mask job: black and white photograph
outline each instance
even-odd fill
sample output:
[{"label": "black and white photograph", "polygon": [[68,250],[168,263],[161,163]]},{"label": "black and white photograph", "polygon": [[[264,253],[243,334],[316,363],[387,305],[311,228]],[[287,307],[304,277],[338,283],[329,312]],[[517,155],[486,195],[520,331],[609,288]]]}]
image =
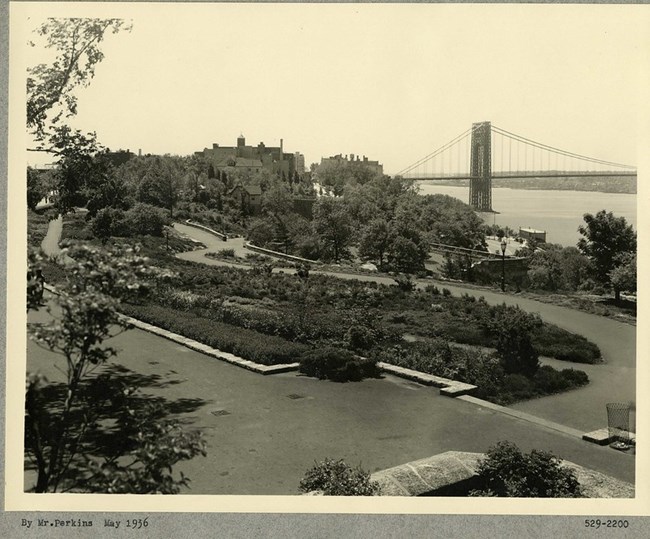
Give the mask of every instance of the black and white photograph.
[{"label": "black and white photograph", "polygon": [[[5,501],[8,510],[96,510],[138,511],[139,504],[160,511],[227,511],[587,514],[582,528],[628,527],[625,515],[648,514],[648,400],[637,383],[647,378],[647,338],[637,297],[637,255],[644,250],[644,166],[648,165],[645,103],[650,75],[650,11],[646,6],[576,5],[120,3],[12,2],[10,7],[9,126]],[[111,526],[82,518],[73,526]]]}]

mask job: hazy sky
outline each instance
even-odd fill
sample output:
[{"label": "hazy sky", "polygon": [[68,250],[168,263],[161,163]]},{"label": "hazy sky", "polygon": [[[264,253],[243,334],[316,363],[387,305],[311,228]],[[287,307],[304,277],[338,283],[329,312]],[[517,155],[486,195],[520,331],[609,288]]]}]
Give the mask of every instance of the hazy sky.
[{"label": "hazy sky", "polygon": [[77,90],[80,110],[73,125],[97,132],[100,142],[110,147],[150,153],[188,154],[214,144],[233,145],[241,132],[250,144],[277,145],[283,137],[285,151],[305,153],[307,164],[337,153],[356,153],[382,161],[386,172],[395,173],[467,130],[473,122],[490,120],[499,127],[566,150],[616,162],[636,164],[639,94],[646,95],[639,78],[648,61],[649,9],[636,6],[412,5],[259,5],[159,5],[104,5],[40,6],[31,4],[12,5],[12,31],[25,35],[45,16],[116,16],[133,19],[133,31],[107,36],[103,45],[105,56],[90,87]]}]

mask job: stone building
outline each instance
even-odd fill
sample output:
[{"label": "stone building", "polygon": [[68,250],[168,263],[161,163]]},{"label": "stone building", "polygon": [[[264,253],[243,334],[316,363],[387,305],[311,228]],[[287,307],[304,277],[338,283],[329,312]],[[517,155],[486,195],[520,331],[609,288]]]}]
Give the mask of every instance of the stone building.
[{"label": "stone building", "polygon": [[545,243],[546,241],[546,231],[529,228],[519,228],[519,236],[526,240],[533,240],[538,242]]},{"label": "stone building", "polygon": [[262,192],[260,187],[256,185],[248,185],[244,186],[239,184],[229,191],[228,195],[239,200],[241,207],[245,214],[252,215],[258,215],[261,210],[261,198]]},{"label": "stone building", "polygon": [[358,167],[363,166],[369,169],[374,173],[378,175],[383,175],[383,165],[376,161],[371,161],[365,156],[361,157],[354,154],[347,155],[339,154],[331,157],[321,159],[320,167],[324,169],[331,166],[344,165],[353,167],[358,166]]},{"label": "stone building", "polygon": [[266,146],[262,141],[256,146],[246,145],[245,137],[241,134],[237,139],[236,147],[224,146],[214,143],[211,147],[195,153],[203,157],[212,165],[215,170],[222,171],[230,167],[240,170],[253,173],[265,170],[284,178],[289,179],[300,173],[300,157],[302,157],[302,165],[304,169],[304,157],[299,152],[289,153],[284,151],[282,138],[279,147]]}]

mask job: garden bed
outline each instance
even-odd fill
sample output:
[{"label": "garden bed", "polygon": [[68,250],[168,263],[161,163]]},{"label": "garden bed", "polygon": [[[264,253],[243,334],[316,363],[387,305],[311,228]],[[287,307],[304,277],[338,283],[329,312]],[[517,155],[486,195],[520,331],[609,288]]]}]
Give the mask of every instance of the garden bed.
[{"label": "garden bed", "polygon": [[122,304],[119,312],[192,339],[225,352],[231,353],[251,361],[265,365],[285,364],[295,362],[298,357],[310,348],[305,345],[288,341],[279,337],[261,334],[255,331],[219,322],[202,317],[196,316],[191,313],[184,313],[179,317],[179,311],[153,304],[143,305]]}]

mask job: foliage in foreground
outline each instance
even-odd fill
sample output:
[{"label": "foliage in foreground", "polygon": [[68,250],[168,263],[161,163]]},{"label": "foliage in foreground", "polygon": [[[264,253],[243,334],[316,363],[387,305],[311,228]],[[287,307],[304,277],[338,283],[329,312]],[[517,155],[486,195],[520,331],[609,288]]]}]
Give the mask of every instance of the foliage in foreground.
[{"label": "foliage in foreground", "polygon": [[377,483],[370,480],[370,473],[364,470],[360,466],[352,467],[341,459],[337,460],[327,458],[323,461],[318,462],[308,471],[300,483],[299,490],[305,492],[322,491],[324,495],[333,496],[374,496],[379,494],[380,487]]},{"label": "foliage in foreground", "polygon": [[[187,484],[187,478],[174,479],[171,468],[178,462],[204,453],[204,446],[199,434],[184,434],[176,422],[146,414],[141,407],[138,414],[132,407],[134,388],[118,388],[109,392],[108,378],[98,374],[117,353],[114,348],[105,345],[105,341],[129,326],[117,312],[118,303],[139,298],[146,290],[144,279],[156,271],[133,249],[102,250],[89,247],[72,246],[64,251],[67,258],[65,280],[58,283],[60,294],[53,299],[56,309],[47,308],[53,318],[49,323],[29,326],[30,337],[40,346],[63,357],[63,383],[50,383],[41,375],[28,373],[25,400],[25,451],[35,464],[37,475],[35,491],[40,493],[74,489],[87,491],[148,493],[157,492],[174,493]],[[112,443],[107,442],[111,430],[119,433]],[[98,481],[105,476],[106,482]]]},{"label": "foliage in foreground", "polygon": [[572,470],[561,466],[561,460],[549,452],[534,450],[528,454],[524,454],[514,443],[503,441],[488,450],[486,457],[479,465],[478,472],[478,479],[481,483],[481,487],[471,492],[470,496],[509,497],[559,498],[572,498],[581,497],[581,489],[575,474]]}]

